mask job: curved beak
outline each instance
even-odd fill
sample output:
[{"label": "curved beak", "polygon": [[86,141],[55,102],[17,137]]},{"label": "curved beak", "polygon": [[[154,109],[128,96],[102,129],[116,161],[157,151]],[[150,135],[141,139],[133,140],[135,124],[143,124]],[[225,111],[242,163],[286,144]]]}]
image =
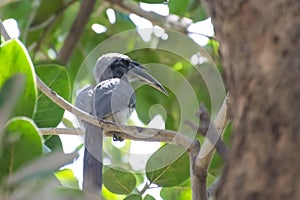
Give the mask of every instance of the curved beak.
[{"label": "curved beak", "polygon": [[151,86],[160,91],[166,95],[168,95],[168,94],[164,87],[153,77],[149,74],[147,73],[149,70],[143,66],[135,62],[131,61],[130,66],[131,67],[129,71],[128,72],[129,75],[134,76],[138,80],[142,82],[144,82]]}]

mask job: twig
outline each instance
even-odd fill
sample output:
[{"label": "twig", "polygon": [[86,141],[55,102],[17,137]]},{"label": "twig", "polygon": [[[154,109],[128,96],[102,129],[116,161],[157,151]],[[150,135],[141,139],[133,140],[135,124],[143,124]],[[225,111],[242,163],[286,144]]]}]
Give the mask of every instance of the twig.
[{"label": "twig", "polygon": [[59,52],[57,58],[60,61],[65,64],[67,63],[79,39],[84,29],[84,27],[88,20],[90,15],[92,12],[94,5],[96,1],[94,0],[85,0],[87,1],[82,1],[82,3],[79,9],[79,11],[73,24],[65,41],[63,46]]},{"label": "twig", "polygon": [[5,28],[3,23],[2,22],[0,18],[0,32],[4,39],[5,41],[6,39],[6,41],[11,39]]},{"label": "twig", "polygon": [[39,131],[42,135],[58,135],[62,134],[71,135],[83,135],[84,133],[82,129],[78,128],[40,128]]},{"label": "twig", "polygon": [[[210,121],[208,115],[203,115],[207,112],[203,104],[200,108],[200,113],[199,118],[203,120],[202,122],[210,125],[207,130],[208,132],[206,135],[208,139],[205,140],[202,148],[197,151],[196,152],[194,148],[190,153],[190,169],[191,185],[193,197],[193,200],[207,200],[206,181],[208,168],[215,151],[215,144],[219,136],[220,138],[223,131],[223,127],[225,123],[226,119],[227,105],[227,97],[226,97],[220,110],[213,124]],[[202,112],[204,108],[206,112]],[[210,135],[214,137],[210,138]]]},{"label": "twig", "polygon": [[[193,123],[190,121],[186,120],[185,123],[195,130],[197,130],[198,133],[204,136],[208,136],[206,137],[212,142],[216,141],[215,146],[216,150],[223,160],[227,161],[228,159],[229,153],[229,149],[222,139],[218,134],[217,135],[216,129],[212,123],[210,122],[210,118],[207,110],[204,105],[205,104],[201,104],[200,107],[200,108],[197,114],[200,120],[200,124],[198,126]],[[206,132],[207,134],[209,127],[210,129],[210,134],[207,135]]]},{"label": "twig", "polygon": [[[32,59],[34,60],[36,55],[39,50],[44,39],[51,27],[51,24],[55,22],[55,21],[61,13],[78,0],[71,0],[65,4],[55,12],[49,17],[45,20],[39,23],[40,24],[35,24],[32,26],[28,27],[29,31],[33,31],[41,29],[44,29],[38,41],[34,43],[33,48],[33,54]],[[33,15],[31,21],[33,21],[34,17]],[[31,22],[28,24],[31,25]]]},{"label": "twig", "polygon": [[146,12],[139,7],[137,3],[131,1],[121,0],[104,0],[107,2],[111,3],[113,8],[124,13],[133,13],[151,21],[154,24],[159,26],[163,28],[167,28],[175,30],[186,34],[187,32],[187,27],[193,22],[190,18],[180,17],[176,15],[171,14],[167,16],[162,16],[157,14],[153,12]]},{"label": "twig", "polygon": [[[174,131],[168,130],[150,128],[146,128],[133,126],[129,126],[117,124],[107,121],[103,120],[99,122],[98,126],[103,128],[107,131],[105,136],[110,137],[115,136],[113,135],[119,136],[124,139],[128,139],[138,141],[147,141],[164,142],[178,145],[183,147],[189,150],[193,141],[193,140],[183,135],[178,135],[178,133]],[[85,133],[79,128],[39,128],[41,135],[58,135],[62,134],[71,135],[82,135]],[[117,133],[113,131],[119,132]]]},{"label": "twig", "polygon": [[[221,109],[220,109],[218,114],[213,123],[210,122],[209,125],[206,135],[207,138],[204,142],[203,147],[198,155],[196,164],[200,166],[201,164],[201,160],[203,159],[207,159],[206,153],[207,154],[209,154],[214,148],[217,143],[217,141],[221,141],[220,139],[222,136],[224,126],[226,121],[227,107],[228,96],[227,95],[223,102]],[[227,152],[223,152],[225,158],[227,161],[228,157],[229,151],[225,151]],[[204,106],[201,108],[205,111],[206,110]],[[200,117],[201,119],[201,114]]]},{"label": "twig", "polygon": [[151,184],[151,182],[149,183],[146,182],[142,190],[140,191],[139,192],[140,195],[143,195],[148,188],[149,190],[149,188]]},{"label": "twig", "polygon": [[55,20],[59,14],[60,14],[70,6],[78,0],[70,0],[70,1],[63,5],[63,6],[53,13],[53,15],[52,15],[45,20],[43,21],[38,24],[34,24],[33,26],[29,27],[30,31],[34,31],[40,29],[46,28],[50,26]]},{"label": "twig", "polygon": [[216,192],[221,182],[221,177],[218,177],[210,186],[207,190],[207,194],[208,198],[212,198],[215,199],[216,197]]}]

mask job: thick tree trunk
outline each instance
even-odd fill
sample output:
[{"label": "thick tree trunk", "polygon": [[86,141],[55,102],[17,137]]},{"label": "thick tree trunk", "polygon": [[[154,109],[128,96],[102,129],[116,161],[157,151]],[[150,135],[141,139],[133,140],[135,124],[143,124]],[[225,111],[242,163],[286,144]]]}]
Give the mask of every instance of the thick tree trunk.
[{"label": "thick tree trunk", "polygon": [[224,172],[224,176],[217,195],[218,199],[300,199],[300,73],[300,0],[279,0],[275,1],[261,0],[205,0],[215,28],[217,38],[220,42],[220,52],[223,59],[223,65],[225,69],[226,83],[231,96],[230,108],[235,127],[230,158]]}]

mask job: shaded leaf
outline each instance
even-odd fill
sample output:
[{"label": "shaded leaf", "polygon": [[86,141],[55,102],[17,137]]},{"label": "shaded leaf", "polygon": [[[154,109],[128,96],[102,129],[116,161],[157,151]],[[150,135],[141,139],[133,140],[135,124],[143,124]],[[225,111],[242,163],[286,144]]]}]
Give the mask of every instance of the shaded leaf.
[{"label": "shaded leaf", "polygon": [[52,173],[57,170],[61,167],[71,162],[78,156],[77,152],[68,154],[64,154],[63,152],[53,152],[48,154],[33,161],[27,165],[23,167],[11,176],[9,178],[7,182],[10,184],[13,184],[21,181],[27,178],[31,177],[42,176],[49,173],[49,172]]},{"label": "shaded leaf", "polygon": [[[41,0],[36,7],[36,12],[34,16],[32,21],[30,21],[30,25],[27,36],[26,41],[26,46],[33,46],[40,45],[37,47],[44,50],[42,51],[48,51],[50,45],[53,49],[53,44],[59,43],[57,34],[55,36],[57,28],[59,30],[61,24],[62,18],[62,14],[59,12],[63,10],[64,4],[63,0],[54,0],[50,2],[46,0]],[[33,60],[39,59],[39,55],[35,54],[35,50],[30,52],[32,56]],[[43,55],[47,55],[47,52]]]},{"label": "shaded leaf", "polygon": [[175,200],[192,199],[192,195],[191,188],[189,187],[174,187],[170,188],[162,188],[161,193],[160,191],[160,196],[164,199],[170,199]]},{"label": "shaded leaf", "polygon": [[144,200],[154,200],[156,199],[152,196],[148,194],[144,197]]},{"label": "shaded leaf", "polygon": [[168,1],[166,0],[136,0],[134,1],[140,2],[152,4],[166,3]]},{"label": "shaded leaf", "polygon": [[1,145],[2,149],[1,148],[0,171],[0,180],[5,176],[10,175],[21,167],[33,160],[35,158],[41,155],[43,150],[42,145],[42,140],[40,136],[36,126],[34,125],[33,121],[25,117],[17,117],[12,119],[7,123],[3,137]]},{"label": "shaded leaf", "polygon": [[165,187],[170,187],[175,186],[181,183],[186,180],[189,176],[189,157],[187,153],[183,153],[182,149],[174,145],[165,145],[155,152],[148,160],[146,166],[146,174],[148,179],[152,182],[160,186]]},{"label": "shaded leaf", "polygon": [[12,116],[23,116],[32,117],[33,111],[34,111],[37,92],[35,80],[35,75],[33,65],[29,56],[26,49],[20,41],[16,39],[12,39],[7,42],[3,43],[0,47],[0,89],[6,80],[17,74],[21,74],[25,76],[24,90],[23,94],[19,97],[15,107],[12,113]]},{"label": "shaded leaf", "polygon": [[48,19],[53,15],[55,15],[57,11],[63,7],[64,0],[52,0],[50,4],[49,1],[45,0],[41,0],[41,1],[37,10],[37,13],[35,14],[35,18],[33,22],[32,21],[32,26],[34,26],[38,24],[42,23]]},{"label": "shaded leaf", "polygon": [[0,121],[0,139],[1,141],[2,131],[4,128],[5,124],[9,118],[13,109],[13,105],[14,106],[23,89],[24,83],[25,81],[23,75],[19,74],[18,74],[7,80],[4,84],[0,91],[0,116],[1,114]]},{"label": "shaded leaf", "polygon": [[194,2],[190,3],[189,8],[186,14],[186,16],[193,20],[195,22],[207,19],[208,17],[208,16],[205,9],[204,8],[201,3],[201,1],[195,0],[192,1]]},{"label": "shaded leaf", "polygon": [[[71,94],[71,89],[69,76],[67,71],[65,67],[58,65],[50,64],[48,65],[40,65],[36,67],[36,72],[43,82],[47,85],[59,95],[65,99],[69,101]],[[64,109],[63,109],[58,106],[53,102],[47,96],[40,92],[39,93],[37,104],[37,109],[34,118],[34,120],[39,127],[56,127],[62,119],[64,113]]]},{"label": "shaded leaf", "polygon": [[116,22],[113,27],[112,25],[111,28],[111,29],[113,29],[108,31],[113,31],[114,33],[123,32],[121,31],[131,30],[135,28],[135,26],[134,24],[130,19],[128,14],[125,14],[121,12],[116,11]]},{"label": "shaded leaf", "polygon": [[187,17],[193,20],[193,22],[204,20],[208,17],[205,10],[202,5],[200,1],[196,0],[188,0],[182,1],[174,0],[170,0],[168,4],[169,9],[170,13],[175,14],[182,17]]},{"label": "shaded leaf", "polygon": [[10,3],[0,7],[1,19],[3,16],[3,19],[13,18],[17,21],[20,28],[21,32],[21,34],[25,34],[23,32],[26,28],[28,26],[30,15],[35,8],[36,8],[36,4],[29,3],[28,1],[10,1]]},{"label": "shaded leaf", "polygon": [[46,146],[52,150],[60,150],[62,151],[63,149],[61,140],[59,136],[57,135],[46,135],[48,136],[43,136],[45,140],[45,142],[44,142]]},{"label": "shaded leaf", "polygon": [[129,195],[125,198],[123,199],[126,200],[142,200],[142,199],[141,195],[136,194],[132,194],[130,195]]},{"label": "shaded leaf", "polygon": [[132,191],[136,186],[136,180],[135,176],[131,173],[130,172],[126,172],[123,170],[119,170],[111,168],[106,168],[104,171],[103,177],[103,181],[106,188],[110,190],[112,192],[118,194],[130,194]]},{"label": "shaded leaf", "polygon": [[77,200],[88,199],[86,195],[81,191],[77,189],[71,188],[62,187],[54,176],[51,173],[51,175],[44,177],[32,179],[29,179],[20,183],[19,183],[15,186],[15,190],[10,194],[6,193],[5,199],[13,199],[32,200],[47,199],[60,200]]},{"label": "shaded leaf", "polygon": [[209,173],[207,175],[206,185],[209,186],[216,180],[216,177]]},{"label": "shaded leaf", "polygon": [[175,14],[180,16],[184,16],[184,15],[188,8],[190,3],[191,3],[191,0],[169,0],[168,5],[170,13]]}]

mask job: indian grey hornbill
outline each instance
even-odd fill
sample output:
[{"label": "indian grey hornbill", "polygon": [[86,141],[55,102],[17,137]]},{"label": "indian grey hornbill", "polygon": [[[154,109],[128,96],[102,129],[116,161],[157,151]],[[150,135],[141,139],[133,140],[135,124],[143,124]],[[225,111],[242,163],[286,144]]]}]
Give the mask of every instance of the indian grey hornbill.
[{"label": "indian grey hornbill", "polygon": [[[103,119],[112,121],[116,123],[125,123],[128,119],[135,108],[136,103],[135,94],[130,82],[139,80],[148,84],[159,90],[165,94],[168,94],[164,88],[157,80],[147,73],[147,69],[138,63],[131,60],[128,56],[115,53],[109,53],[102,56],[98,59],[94,68],[94,77],[97,84],[96,86],[90,86],[82,90],[78,95],[76,101],[76,106],[86,112],[97,117],[99,119]],[[83,189],[87,191],[100,194],[102,183],[102,150],[103,130],[100,128],[81,120],[81,125],[85,132],[85,146],[83,166]],[[123,140],[115,135],[112,139],[121,141]]]}]

